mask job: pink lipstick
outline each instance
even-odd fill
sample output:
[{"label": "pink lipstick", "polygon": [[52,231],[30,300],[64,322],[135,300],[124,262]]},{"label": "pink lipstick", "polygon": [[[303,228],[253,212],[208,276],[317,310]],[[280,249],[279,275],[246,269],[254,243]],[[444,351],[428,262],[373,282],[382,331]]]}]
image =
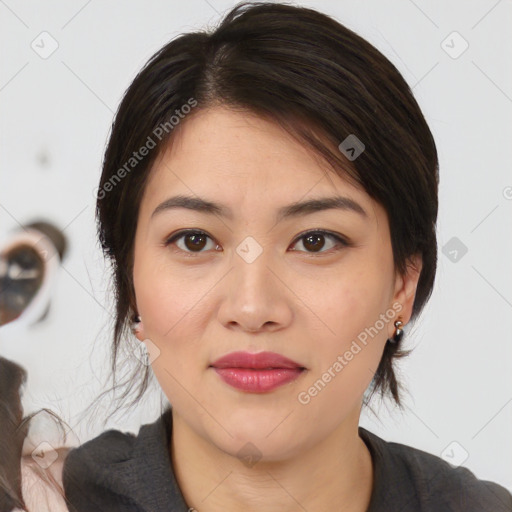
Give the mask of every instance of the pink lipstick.
[{"label": "pink lipstick", "polygon": [[262,393],[267,392],[296,379],[301,375],[305,368],[298,363],[279,354],[271,352],[263,352],[252,354],[248,352],[232,352],[210,364],[223,381],[232,386],[243,391],[255,393]]}]

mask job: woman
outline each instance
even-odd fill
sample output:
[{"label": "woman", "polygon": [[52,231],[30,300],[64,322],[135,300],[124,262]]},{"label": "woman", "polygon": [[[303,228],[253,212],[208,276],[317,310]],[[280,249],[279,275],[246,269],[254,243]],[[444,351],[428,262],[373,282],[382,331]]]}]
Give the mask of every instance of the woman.
[{"label": "woman", "polygon": [[170,405],[156,422],[142,426],[137,436],[111,429],[69,453],[64,463],[63,484],[69,511],[262,511],[335,510],[347,512],[512,510],[512,495],[501,485],[477,479],[470,471],[412,447],[387,442],[358,425],[361,411],[376,391],[402,403],[392,362],[407,353],[401,349],[405,328],[417,318],[431,294],[435,277],[438,164],[435,142],[412,92],[394,66],[374,47],[334,20],[311,9],[271,3],[238,5],[212,33],[191,33],[178,37],[153,56],[128,89],[116,115],[105,156],[97,202],[98,230],[103,249],[113,263],[116,297],[113,367],[130,324],[142,350],[136,354],[144,371],[140,397],[153,371]]}]

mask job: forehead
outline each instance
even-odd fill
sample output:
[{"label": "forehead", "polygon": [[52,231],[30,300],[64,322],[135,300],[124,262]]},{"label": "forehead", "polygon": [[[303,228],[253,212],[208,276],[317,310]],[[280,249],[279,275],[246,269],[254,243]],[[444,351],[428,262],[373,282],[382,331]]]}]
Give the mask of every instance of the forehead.
[{"label": "forehead", "polygon": [[263,209],[300,201],[308,198],[342,196],[357,202],[370,214],[375,211],[376,204],[361,187],[356,186],[332,171],[326,162],[294,138],[279,125],[250,113],[237,111],[224,107],[217,107],[196,112],[182,123],[168,146],[155,161],[146,188],[143,203],[151,203],[152,207],[172,194],[213,198],[219,203],[229,205],[235,210],[243,207]]}]

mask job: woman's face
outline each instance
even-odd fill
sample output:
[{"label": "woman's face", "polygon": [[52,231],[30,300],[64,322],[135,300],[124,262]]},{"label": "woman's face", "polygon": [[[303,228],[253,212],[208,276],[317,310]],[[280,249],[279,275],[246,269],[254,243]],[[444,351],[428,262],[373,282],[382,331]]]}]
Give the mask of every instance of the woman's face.
[{"label": "woman's face", "polygon": [[[143,320],[137,337],[148,344],[153,370],[175,414],[195,434],[233,456],[249,441],[269,460],[289,457],[313,446],[344,426],[358,424],[362,398],[377,368],[387,339],[393,335],[395,319],[409,320],[420,267],[395,278],[388,220],[384,209],[367,194],[331,172],[280,127],[260,118],[219,107],[198,112],[183,123],[171,147],[155,162],[141,203],[135,240],[134,283],[138,312]],[[303,370],[263,370],[231,369],[221,371],[211,366],[219,358],[235,351],[277,353],[297,363]],[[223,213],[180,207],[156,208],[177,195],[219,204]],[[346,198],[339,208],[293,210],[288,205],[337,196]],[[184,229],[201,233],[184,234],[166,246],[167,240]],[[280,376],[292,379],[278,386]]]}]

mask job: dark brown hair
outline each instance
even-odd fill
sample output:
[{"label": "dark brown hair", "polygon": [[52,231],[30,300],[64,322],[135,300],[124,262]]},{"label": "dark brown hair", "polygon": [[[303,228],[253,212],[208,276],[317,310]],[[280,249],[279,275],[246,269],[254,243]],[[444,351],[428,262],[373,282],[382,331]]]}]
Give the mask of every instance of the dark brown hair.
[{"label": "dark brown hair", "polygon": [[[184,106],[196,104],[190,115],[217,104],[256,114],[277,123],[330,164],[334,172],[360,186],[386,209],[389,222],[395,269],[403,275],[413,255],[420,255],[423,263],[415,298],[412,319],[416,318],[432,293],[437,263],[436,223],[438,204],[438,160],[434,139],[410,88],[394,65],[371,44],[332,18],[312,9],[272,2],[268,3],[242,3],[234,7],[214,30],[186,33],[169,42],[151,58],[129,86],[116,114],[105,154],[96,207],[99,241],[112,266],[116,307],[112,351],[112,367],[115,387],[120,346],[131,338],[129,324],[137,313],[133,280],[134,239],[140,202],[154,160],[187,118],[192,108]],[[379,389],[382,397],[388,392],[401,407],[398,383],[393,368],[393,360],[408,354],[397,345],[387,343],[371,386],[371,396]],[[142,374],[142,381],[133,405],[142,396],[150,380],[150,367],[138,366],[125,382],[123,400],[134,390],[133,380]],[[353,162],[337,148],[349,135],[355,135],[366,147]],[[144,146],[150,149],[143,158],[133,154]]]}]

